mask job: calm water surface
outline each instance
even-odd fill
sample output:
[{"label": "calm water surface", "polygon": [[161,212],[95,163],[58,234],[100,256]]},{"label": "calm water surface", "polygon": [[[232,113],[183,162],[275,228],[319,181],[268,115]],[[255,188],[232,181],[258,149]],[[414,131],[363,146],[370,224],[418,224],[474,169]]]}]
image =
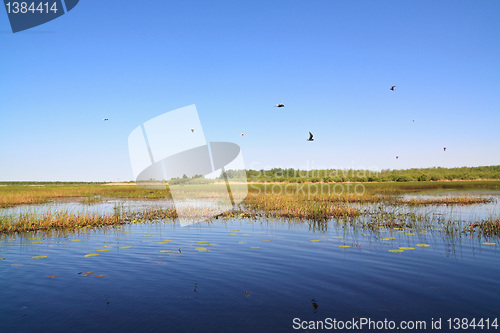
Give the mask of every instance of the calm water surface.
[{"label": "calm water surface", "polygon": [[[414,331],[430,331],[431,319],[443,318],[442,332],[449,331],[446,322],[447,318],[500,318],[500,249],[498,240],[466,236],[449,238],[443,230],[414,231],[382,229],[378,231],[355,229],[333,220],[324,225],[308,221],[226,219],[182,228],[173,222],[143,223],[70,233],[42,233],[1,237],[0,245],[0,279],[0,332],[46,331],[51,332],[88,331],[159,332],[292,332],[295,319],[314,321],[330,318],[345,321],[362,318],[374,320],[412,321],[425,320],[428,328]],[[460,214],[498,211],[498,202],[488,205],[469,206]],[[415,248],[399,253],[388,252],[400,247]],[[399,330],[360,330],[354,331],[395,332]]]}]

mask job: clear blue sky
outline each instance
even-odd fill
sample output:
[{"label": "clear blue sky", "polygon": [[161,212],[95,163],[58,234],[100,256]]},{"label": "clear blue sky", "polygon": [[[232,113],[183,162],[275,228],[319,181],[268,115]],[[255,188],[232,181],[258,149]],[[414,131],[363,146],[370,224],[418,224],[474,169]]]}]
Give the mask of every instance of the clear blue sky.
[{"label": "clear blue sky", "polygon": [[[315,168],[392,168],[500,165],[500,1],[317,1],[124,1],[82,0],[73,10],[57,19],[24,32],[12,34],[5,9],[0,9],[0,180],[57,180],[120,181],[133,179],[128,153],[128,135],[137,126],[162,113],[192,104],[196,105],[207,141],[230,141],[241,145],[247,168],[256,169],[276,167]],[[316,141],[307,143],[308,131],[313,132]],[[285,103],[285,108],[274,108],[277,103]],[[396,92],[388,90],[396,84]]]}]

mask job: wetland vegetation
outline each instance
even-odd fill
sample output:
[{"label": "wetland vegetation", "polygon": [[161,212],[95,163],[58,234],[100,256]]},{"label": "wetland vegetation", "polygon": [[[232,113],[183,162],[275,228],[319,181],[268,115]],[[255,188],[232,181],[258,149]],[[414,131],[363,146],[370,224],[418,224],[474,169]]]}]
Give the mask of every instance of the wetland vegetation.
[{"label": "wetland vegetation", "polygon": [[[241,217],[255,217],[305,220],[314,223],[321,223],[330,219],[337,219],[353,225],[368,228],[390,227],[395,228],[414,228],[418,225],[435,226],[437,221],[443,229],[451,233],[467,233],[500,236],[500,224],[498,216],[494,215],[479,219],[472,217],[460,222],[452,218],[444,220],[427,214],[420,208],[428,206],[460,206],[491,203],[496,200],[494,196],[474,195],[475,190],[500,190],[500,181],[494,179],[488,181],[438,181],[359,183],[249,183],[247,198],[232,210],[220,214],[214,218]],[[147,200],[172,199],[167,186],[164,190],[145,189],[132,183],[109,184],[87,183],[22,183],[0,185],[0,207],[32,206],[65,200],[71,200],[90,205],[103,201],[118,198],[126,200]],[[21,209],[14,213],[0,215],[0,233],[9,233],[42,230],[91,228],[149,220],[173,219],[177,217],[175,209],[168,207],[151,207],[136,211],[128,211],[115,208],[112,213],[97,213],[51,210],[38,213],[28,209]],[[186,185],[193,189],[199,189],[205,198],[215,198],[225,191],[226,185],[222,183],[213,183],[208,185]],[[433,196],[432,193],[451,189],[463,191],[459,194]],[[423,196],[415,195],[420,193],[431,194]]]}]

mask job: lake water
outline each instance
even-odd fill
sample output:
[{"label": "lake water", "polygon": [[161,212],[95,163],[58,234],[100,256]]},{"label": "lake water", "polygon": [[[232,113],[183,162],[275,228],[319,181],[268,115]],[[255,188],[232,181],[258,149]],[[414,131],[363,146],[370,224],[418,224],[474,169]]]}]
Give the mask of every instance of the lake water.
[{"label": "lake water", "polygon": [[[384,320],[393,321],[395,325],[427,325],[411,332],[450,331],[448,319],[461,318],[489,320],[490,326],[500,314],[500,249],[498,238],[488,239],[463,235],[451,237],[442,230],[363,230],[332,220],[324,224],[308,221],[239,218],[217,220],[184,227],[172,222],[143,223],[69,233],[55,232],[1,237],[0,245],[0,280],[0,332],[25,332],[38,331],[57,332],[80,331],[165,332],[290,332],[297,328],[312,327],[310,321],[325,321],[326,327],[336,319],[336,325],[365,324],[353,332],[398,332],[397,328],[380,327]],[[475,218],[499,212],[497,203],[459,207],[423,207],[439,214],[454,214],[458,208],[462,217],[471,214]],[[440,318],[441,330],[432,328]],[[415,248],[398,252],[389,252],[401,248]],[[79,205],[72,203],[77,212]]]}]

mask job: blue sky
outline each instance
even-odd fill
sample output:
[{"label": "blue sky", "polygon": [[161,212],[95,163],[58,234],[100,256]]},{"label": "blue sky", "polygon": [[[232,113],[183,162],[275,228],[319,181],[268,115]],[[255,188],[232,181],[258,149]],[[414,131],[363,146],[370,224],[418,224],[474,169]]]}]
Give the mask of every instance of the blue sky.
[{"label": "blue sky", "polygon": [[[415,167],[500,165],[500,1],[204,1],[108,1],[82,0],[73,10],[59,18],[38,27],[12,34],[5,9],[0,11],[0,180],[69,180],[102,181],[133,180],[126,140],[134,128],[157,115],[192,104],[196,105],[207,141],[228,141],[240,144],[247,168],[256,169],[276,167],[401,169]],[[307,143],[308,131],[313,132],[316,141]],[[277,103],[285,103],[285,108],[274,108]],[[388,90],[396,84],[396,92]]]}]

